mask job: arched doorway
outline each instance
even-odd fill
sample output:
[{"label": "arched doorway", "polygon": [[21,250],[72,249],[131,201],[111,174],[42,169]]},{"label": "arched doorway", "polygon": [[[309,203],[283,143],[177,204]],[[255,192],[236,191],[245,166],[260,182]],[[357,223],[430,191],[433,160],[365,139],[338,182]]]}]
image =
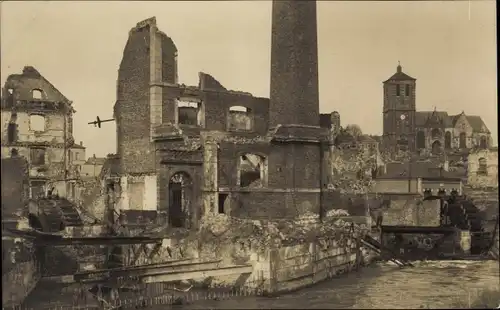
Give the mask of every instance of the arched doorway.
[{"label": "arched doorway", "polygon": [[441,152],[441,143],[437,140],[433,142],[432,147],[432,153],[435,154],[440,154]]},{"label": "arched doorway", "polygon": [[461,134],[460,132],[459,139],[459,148],[466,148],[466,134],[467,133],[463,132]]},{"label": "arched doorway", "polygon": [[192,181],[189,175],[184,172],[178,172],[173,175],[169,182],[169,223],[172,227],[181,228],[190,228],[191,224],[191,209]]},{"label": "arched doorway", "polygon": [[445,134],[445,147],[446,149],[450,149],[451,147],[451,134],[448,130]]},{"label": "arched doorway", "polygon": [[418,131],[417,136],[417,149],[424,149],[425,147],[425,133],[422,131]]}]

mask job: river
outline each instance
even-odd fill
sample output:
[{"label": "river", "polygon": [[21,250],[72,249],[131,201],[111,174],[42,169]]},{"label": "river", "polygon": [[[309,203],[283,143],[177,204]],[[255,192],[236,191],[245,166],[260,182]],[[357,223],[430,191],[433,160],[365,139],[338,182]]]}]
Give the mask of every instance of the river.
[{"label": "river", "polygon": [[[500,275],[498,261],[486,261],[423,261],[414,263],[415,267],[407,267],[402,269],[390,263],[384,262],[373,264],[358,271],[347,274],[325,281],[314,286],[292,293],[273,298],[259,297],[240,297],[223,300],[205,300],[182,306],[169,306],[163,305],[150,308],[156,310],[172,308],[177,309],[271,309],[300,308],[321,309],[365,309],[456,308],[459,301],[462,308],[467,308],[469,301],[473,302],[480,291],[488,288],[500,291],[499,279]],[[36,309],[47,309],[50,303],[53,310],[55,304],[65,304],[72,299],[70,293],[58,292],[45,288],[45,294],[38,287],[25,306]],[[500,295],[494,303],[500,305]],[[47,298],[52,301],[46,303]]]},{"label": "river", "polygon": [[[406,268],[402,269],[389,263],[380,263],[364,268],[360,271],[347,274],[340,277],[323,282],[314,286],[300,291],[274,298],[256,297],[248,297],[219,301],[205,301],[178,308],[193,309],[244,309],[283,309],[287,308],[316,309],[366,309],[455,308],[459,300],[466,307],[470,296],[471,303],[480,291],[486,288],[499,290],[499,261],[429,261],[427,262],[416,262],[414,268]],[[500,295],[497,301],[500,305]]]}]

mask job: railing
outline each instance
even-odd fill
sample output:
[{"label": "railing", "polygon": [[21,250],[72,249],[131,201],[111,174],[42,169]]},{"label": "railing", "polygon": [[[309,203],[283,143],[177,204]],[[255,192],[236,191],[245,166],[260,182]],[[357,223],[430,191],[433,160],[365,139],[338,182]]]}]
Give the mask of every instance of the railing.
[{"label": "railing", "polygon": [[230,287],[223,285],[204,285],[196,288],[192,286],[184,288],[178,288],[175,284],[165,283],[139,284],[135,285],[135,290],[129,288],[128,293],[125,286],[121,289],[117,287],[110,290],[107,286],[95,286],[91,288],[82,285],[78,285],[64,288],[59,291],[47,290],[47,294],[36,294],[44,297],[43,300],[31,300],[22,306],[14,306],[2,307],[6,310],[35,310],[43,308],[49,310],[104,309],[130,309],[145,308],[163,305],[184,305],[212,300],[227,300],[240,297],[266,295],[261,286],[262,281],[258,279],[254,281],[247,281],[245,287]]}]

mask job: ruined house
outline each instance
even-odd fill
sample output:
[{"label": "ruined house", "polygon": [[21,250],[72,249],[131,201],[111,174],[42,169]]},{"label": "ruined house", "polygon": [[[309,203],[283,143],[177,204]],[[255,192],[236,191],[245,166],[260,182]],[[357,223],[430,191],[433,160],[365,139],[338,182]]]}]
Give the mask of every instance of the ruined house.
[{"label": "ruined house", "polygon": [[475,188],[498,188],[498,147],[493,148],[472,150],[469,154],[467,164],[468,186]]},{"label": "ruined house", "polygon": [[[137,217],[159,217],[173,227],[196,227],[202,216],[208,212],[248,218],[291,218],[310,213],[319,217],[334,190],[328,189],[332,170],[330,157],[335,150],[334,142],[340,121],[338,113],[320,115],[318,97],[316,24],[312,22],[292,32],[303,41],[301,45],[288,40],[287,36],[295,25],[303,20],[316,20],[315,2],[306,10],[300,10],[305,16],[288,17],[286,22],[277,22],[276,16],[284,13],[281,1],[273,3],[273,20],[271,80],[271,98],[260,98],[246,92],[228,90],[210,74],[200,73],[198,86],[179,84],[177,77],[177,49],[172,39],[158,29],[154,17],[141,22],[130,30],[118,73],[117,96],[114,113],[117,125],[117,154],[121,176],[116,206],[131,222]],[[290,53],[295,53],[296,57],[290,57]]]},{"label": "ruined house", "polygon": [[394,152],[401,150],[416,151],[427,154],[438,154],[451,151],[478,148],[486,149],[492,145],[491,133],[480,116],[472,115],[467,115],[463,112],[457,115],[450,115],[445,111],[417,111],[416,100],[416,79],[403,72],[401,65],[397,65],[397,72],[384,82],[383,131],[383,148]]},{"label": "ruined house", "polygon": [[79,194],[79,173],[80,167],[85,161],[85,148],[81,143],[76,145],[73,135],[73,115],[75,111],[71,102],[33,67],[25,66],[21,74],[13,74],[8,76],[2,90],[1,109],[2,130],[1,147],[1,158],[22,157],[28,161],[29,167],[29,192],[31,198],[44,196],[49,189],[54,188],[54,193],[72,200],[77,199]]}]

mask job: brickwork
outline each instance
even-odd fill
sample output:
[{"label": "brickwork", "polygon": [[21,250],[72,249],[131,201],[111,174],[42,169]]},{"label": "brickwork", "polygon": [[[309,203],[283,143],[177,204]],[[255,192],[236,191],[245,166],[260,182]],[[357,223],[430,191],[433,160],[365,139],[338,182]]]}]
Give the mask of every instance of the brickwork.
[{"label": "brickwork", "polygon": [[273,1],[272,10],[271,66],[270,121],[270,127],[275,127],[280,124],[301,124],[315,126],[319,126],[318,67],[316,1]]},{"label": "brickwork", "polygon": [[[118,150],[123,172],[122,182],[130,183],[128,175],[157,174],[157,208],[171,221],[172,206],[189,204],[191,221],[194,226],[206,213],[225,213],[235,217],[256,218],[296,217],[305,213],[319,214],[324,206],[331,204],[326,193],[332,169],[327,169],[332,162],[328,159],[336,150],[327,146],[328,132],[337,133],[340,126],[340,116],[335,112],[320,122],[317,86],[316,24],[311,22],[304,26],[303,19],[316,20],[315,4],[287,1],[274,4],[275,19],[282,15],[287,17],[287,24],[282,27],[275,24],[273,50],[282,49],[273,55],[271,99],[255,97],[245,92],[228,90],[210,74],[200,73],[198,86],[187,86],[176,82],[176,51],[174,42],[157,44],[158,37],[152,37],[151,31],[159,32],[152,17],[131,30],[120,67],[115,115],[117,122]],[[293,26],[306,27],[302,44],[290,45],[299,58],[288,57],[287,51],[277,45],[285,38],[279,33]],[[249,165],[257,165],[258,182],[248,187],[242,183],[241,159],[249,155],[261,160]],[[189,188],[179,187],[171,182],[179,173],[189,179]],[[133,193],[121,194],[119,206],[132,208]],[[283,60],[292,61],[295,72],[282,72]],[[239,112],[237,119],[230,112],[233,107],[244,108],[247,112]],[[159,54],[162,59],[162,82],[158,78]],[[161,94],[162,110],[158,112],[158,94]],[[235,119],[244,130],[229,125]],[[296,89],[308,89],[307,92],[295,93]],[[123,192],[128,186],[122,185]]]}]

